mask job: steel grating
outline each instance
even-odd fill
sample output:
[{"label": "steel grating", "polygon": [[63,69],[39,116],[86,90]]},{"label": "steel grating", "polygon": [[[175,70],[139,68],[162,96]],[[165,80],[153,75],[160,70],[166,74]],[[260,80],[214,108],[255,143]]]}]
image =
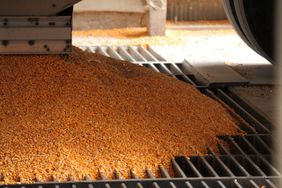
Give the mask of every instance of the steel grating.
[{"label": "steel grating", "polygon": [[175,176],[171,177],[165,168],[161,166],[159,167],[161,178],[155,178],[149,170],[146,171],[147,175],[147,179],[140,179],[131,171],[131,179],[120,179],[117,171],[114,180],[106,179],[106,175],[100,174],[101,180],[91,180],[86,177],[84,181],[74,183],[70,177],[69,182],[61,183],[55,181],[46,183],[37,183],[29,185],[18,185],[0,186],[2,188],[129,188],[133,187],[142,188],[210,188],[227,188],[232,187],[236,188],[251,187],[259,188],[263,186],[273,188],[277,188],[277,181],[281,178],[281,174],[272,163],[277,160],[273,153],[272,146],[273,138],[271,137],[272,125],[261,120],[254,111],[250,110],[251,106],[242,105],[242,102],[228,92],[228,87],[224,88],[209,88],[200,86],[191,73],[186,65],[182,63],[175,63],[167,61],[150,48],[138,47],[80,47],[84,50],[97,53],[118,59],[130,61],[136,64],[150,68],[155,71],[164,73],[175,78],[198,87],[200,91],[208,96],[220,101],[232,108],[238,115],[250,124],[248,125],[244,123],[238,126],[248,134],[242,137],[236,136],[232,137],[228,136],[220,138],[226,142],[219,145],[220,154],[217,154],[208,147],[209,154],[205,156],[175,157],[171,162]]}]

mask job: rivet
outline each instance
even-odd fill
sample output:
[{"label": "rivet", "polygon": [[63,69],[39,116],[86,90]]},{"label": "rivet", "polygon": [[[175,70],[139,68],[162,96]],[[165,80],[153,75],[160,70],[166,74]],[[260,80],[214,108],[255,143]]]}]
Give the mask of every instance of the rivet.
[{"label": "rivet", "polygon": [[8,46],[9,42],[8,40],[3,40],[2,43],[3,46]]},{"label": "rivet", "polygon": [[31,47],[32,46],[35,44],[35,41],[33,40],[29,40],[28,43]]}]

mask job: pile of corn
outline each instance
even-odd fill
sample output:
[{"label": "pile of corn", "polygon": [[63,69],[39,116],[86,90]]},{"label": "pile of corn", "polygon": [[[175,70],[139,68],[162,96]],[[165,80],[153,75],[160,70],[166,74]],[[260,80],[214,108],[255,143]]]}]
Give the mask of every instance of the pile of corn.
[{"label": "pile of corn", "polygon": [[205,155],[207,144],[216,151],[218,140],[217,136],[224,135],[239,135],[243,133],[237,128],[237,122],[221,104],[205,96],[189,85],[162,74],[157,73],[143,67],[101,56],[97,54],[91,54],[75,49],[71,56],[44,55],[0,56],[0,182],[4,184],[21,183],[31,183],[37,181],[49,181],[55,179],[59,181],[65,181],[69,179],[80,180],[86,177],[97,179],[100,171],[111,178],[115,169],[123,178],[130,177],[130,170],[134,171],[139,177],[144,177],[146,168],[152,170],[154,175],[158,177],[158,166],[162,165],[171,171],[170,160],[175,156]]}]

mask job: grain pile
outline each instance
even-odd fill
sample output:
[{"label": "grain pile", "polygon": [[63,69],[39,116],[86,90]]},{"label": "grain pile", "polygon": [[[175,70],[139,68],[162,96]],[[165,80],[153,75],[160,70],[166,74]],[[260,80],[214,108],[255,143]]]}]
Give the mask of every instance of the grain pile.
[{"label": "grain pile", "polygon": [[151,169],[156,176],[160,164],[170,169],[170,161],[173,156],[205,154],[207,144],[216,149],[217,135],[233,135],[242,134],[231,115],[220,104],[201,94],[193,87],[169,77],[129,63],[115,60],[98,55],[85,53],[75,49],[73,54],[67,57],[57,55],[41,56],[0,56],[0,174],[2,183],[30,183],[36,181],[48,181],[54,178],[60,181],[64,181],[71,177],[75,180],[81,180],[86,176],[97,179],[99,170],[111,178],[115,169],[124,177],[128,177],[131,169],[135,171],[139,177],[143,177],[146,168]]}]

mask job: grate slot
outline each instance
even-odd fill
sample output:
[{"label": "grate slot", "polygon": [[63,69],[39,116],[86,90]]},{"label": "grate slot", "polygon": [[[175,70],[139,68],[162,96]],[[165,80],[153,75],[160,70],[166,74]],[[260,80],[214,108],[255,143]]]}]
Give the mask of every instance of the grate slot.
[{"label": "grate slot", "polygon": [[108,56],[109,58],[109,55],[104,48],[103,48],[99,46],[99,47],[96,48],[95,52],[101,55]]},{"label": "grate slot", "polygon": [[[246,131],[244,132],[251,134],[249,133],[253,133],[256,131],[253,128],[247,125],[246,124],[246,123],[240,121],[238,125],[237,125],[241,130]],[[208,96],[216,100],[222,104],[223,106],[227,106],[228,107],[224,102],[222,99],[218,98],[218,96],[217,96],[212,92],[211,91],[206,89],[204,93]],[[235,116],[233,117],[238,117],[238,115],[232,111],[229,112]]]},{"label": "grate slot", "polygon": [[[107,178],[105,174],[103,172],[99,172],[101,180],[107,180]],[[105,184],[105,188],[111,188],[110,184],[106,183],[108,184]]]},{"label": "grate slot", "polygon": [[152,64],[150,63],[146,63],[141,65],[143,66],[157,72],[161,72]]},{"label": "grate slot", "polygon": [[195,82],[186,75],[175,75],[175,76],[178,80],[183,81],[187,83],[192,84],[194,86],[196,86]]},{"label": "grate slot", "polygon": [[[161,175],[163,178],[167,178],[170,179],[171,178],[169,174],[163,166],[161,166],[159,167]],[[177,188],[173,182],[171,182],[169,183],[171,188]]]},{"label": "grate slot", "polygon": [[220,177],[227,177],[234,176],[234,174],[228,169],[227,171],[227,168],[221,160],[216,156],[205,156],[206,160],[216,172]]},{"label": "grate slot", "polygon": [[219,171],[218,174],[222,174],[223,177],[227,176],[231,176],[234,177],[235,175],[233,173],[225,164],[220,158],[218,155],[214,154],[214,152],[209,148],[208,147],[208,151],[210,155],[210,157],[211,157],[216,160],[213,160],[218,162],[214,163],[215,165],[214,169]]},{"label": "grate slot", "polygon": [[172,73],[170,74],[177,75],[184,75],[184,74],[181,70],[180,71],[174,63],[164,63],[164,66]]},{"label": "grate slot", "polygon": [[96,51],[98,47],[87,47],[88,51],[89,52],[96,53]]},{"label": "grate slot", "polygon": [[202,175],[202,176],[207,177],[218,177],[218,175],[209,164],[205,159],[205,158],[201,156],[196,156],[198,157],[191,157],[190,159],[193,164],[199,169],[202,169],[200,170],[199,170]]},{"label": "grate slot", "polygon": [[172,162],[172,166],[174,173],[175,177],[179,177],[184,178],[186,177],[185,173],[181,170],[184,169],[179,166],[177,161],[181,158],[180,157],[176,157],[178,158],[172,159],[171,164]]},{"label": "grate slot", "polygon": [[250,157],[259,168],[263,171],[266,176],[280,176],[280,174],[274,167],[273,168],[271,164],[263,158],[258,156],[250,156]]},{"label": "grate slot", "polygon": [[220,156],[221,161],[223,161],[225,165],[229,168],[236,177],[240,177],[240,176],[244,177],[245,176],[249,176],[249,174],[241,164],[239,166],[238,163],[235,158],[231,158],[228,156]]},{"label": "grate slot", "polygon": [[[258,163],[258,165],[264,172],[266,174],[269,176],[273,175],[278,176],[280,176],[281,175],[278,170],[274,167],[272,166],[271,161],[272,163],[271,158],[267,157],[271,155],[269,155],[263,156],[258,153],[255,154],[257,154],[255,158],[256,160],[253,159],[254,162],[255,160],[257,165]],[[253,147],[252,145],[251,147]]]},{"label": "grate slot", "polygon": [[[271,188],[276,187],[273,183],[272,185],[267,182],[270,181],[266,179],[262,179],[258,181],[253,180],[249,180],[249,187],[257,187],[259,188],[264,187]],[[242,180],[239,182],[243,182]]]},{"label": "grate slot", "polygon": [[247,102],[246,101],[244,98],[240,97],[240,95],[236,94],[236,87],[234,88],[230,88],[226,90],[226,93],[228,93],[228,95],[238,103],[251,114],[258,120],[268,127],[270,129],[272,129],[271,119],[270,121],[269,118],[267,118],[253,108],[252,105]]},{"label": "grate slot", "polygon": [[234,182],[234,186],[238,187],[239,188],[243,188],[243,186],[236,180],[232,181]]},{"label": "grate slot", "polygon": [[209,187],[205,181],[202,181],[201,183],[204,188],[210,188],[210,185]]},{"label": "grate slot", "polygon": [[202,175],[196,166],[191,162],[190,158],[185,157],[185,160],[190,168],[196,175],[198,177],[202,177]]},{"label": "grate slot", "polygon": [[221,188],[227,188],[221,181],[217,181],[217,182]]},{"label": "grate slot", "polygon": [[270,135],[260,135],[260,137],[264,142],[265,143],[267,144],[265,145],[272,146],[273,145],[272,138],[271,139]]},{"label": "grate slot", "polygon": [[[253,157],[251,157],[250,154],[254,154],[253,153],[249,153],[247,156],[245,152],[246,150],[241,149],[243,148],[239,148],[243,146],[249,145],[249,147],[253,147],[251,145],[247,143],[248,142],[240,143],[236,142],[235,140],[237,139],[238,141],[238,137],[237,136],[236,138],[229,138],[236,148],[247,158],[249,162],[251,162],[256,169],[264,176],[266,174],[270,176],[271,175],[280,175],[280,173],[263,157],[253,148],[253,151],[255,151],[255,156]],[[244,140],[244,138],[243,136],[240,140]],[[249,159],[249,155],[250,157]],[[246,138],[245,140],[246,141]]]},{"label": "grate slot", "polygon": [[215,187],[214,185],[209,186],[212,188],[214,187],[223,188],[227,188],[227,186],[221,181],[216,181]]},{"label": "grate slot", "polygon": [[250,180],[251,185],[255,188],[260,188],[260,186],[252,180]]},{"label": "grate slot", "polygon": [[[150,65],[155,69],[153,70],[157,70],[157,72],[160,72],[164,70],[160,70],[156,65],[157,65],[159,64],[150,63]],[[164,73],[164,72],[163,71],[163,73]]]},{"label": "grate slot", "polygon": [[123,57],[122,57],[115,51],[116,50],[111,47],[108,47],[107,49],[107,53],[111,56],[110,57],[120,60],[124,60]]},{"label": "grate slot", "polygon": [[95,49],[93,52],[93,48],[89,47],[85,47],[85,51],[88,52],[90,52],[95,53]]},{"label": "grate slot", "polygon": [[254,147],[257,152],[263,155],[268,155],[272,154],[272,150],[270,148],[260,137],[261,136],[253,135],[247,135],[243,138],[247,140],[246,142],[247,142],[253,147]]},{"label": "grate slot", "polygon": [[272,157],[272,155],[262,155],[262,158],[263,156],[265,160],[270,164],[274,163],[273,162]]},{"label": "grate slot", "polygon": [[[131,170],[130,173],[132,178],[136,180],[138,179],[138,178],[135,173]],[[140,182],[136,182],[138,183],[136,184],[138,188],[143,188],[143,186]]]},{"label": "grate slot", "polygon": [[186,184],[188,188],[193,188],[192,184],[188,181],[184,184]]},{"label": "grate slot", "polygon": [[133,63],[136,62],[134,58],[132,58],[132,57],[123,47],[119,47],[118,46],[117,51],[122,58],[126,61],[129,61]]},{"label": "grate slot", "polygon": [[205,181],[191,182],[190,180],[189,185],[190,183],[190,187],[195,188],[211,188],[211,187],[207,185]]},{"label": "grate slot", "polygon": [[153,57],[155,56],[148,51],[148,50],[141,46],[141,47],[138,48],[140,53],[140,55],[141,53],[143,57],[148,61],[155,62],[159,62],[159,60],[155,57]]},{"label": "grate slot", "polygon": [[[260,152],[258,152],[254,146],[244,137],[241,138],[251,147],[249,148],[252,148],[255,152],[257,156],[258,154],[259,158],[259,163],[258,161],[257,165],[258,163],[261,168],[261,169],[265,169],[263,171],[268,175],[277,175],[277,176],[281,175],[278,170],[271,165],[269,161],[271,160],[267,158],[269,157],[262,156]],[[259,148],[258,146],[257,148]]]},{"label": "grate slot", "polygon": [[274,187],[272,188],[277,188],[277,186],[272,182],[270,181],[272,180],[266,180],[267,186]]},{"label": "grate slot", "polygon": [[225,187],[221,181],[208,182],[203,180],[202,181],[194,182],[186,182],[189,183],[189,188],[191,187],[194,188],[223,188]]},{"label": "grate slot", "polygon": [[179,157],[175,158],[175,159],[177,163],[181,168],[185,174],[185,176],[190,177],[202,177],[202,175],[200,173],[190,160],[185,157]]},{"label": "grate slot", "polygon": [[155,58],[156,59],[158,60],[156,61],[166,61],[166,59],[165,59],[160,55],[153,50],[150,46],[148,46],[148,50]]},{"label": "grate slot", "polygon": [[228,138],[231,142],[233,146],[235,146],[238,150],[239,151],[244,155],[244,157],[242,156],[236,156],[237,160],[240,161],[240,162],[251,175],[256,176],[265,176],[264,172],[250,159],[248,155],[245,154],[243,150],[239,147],[233,139],[234,138]]},{"label": "grate slot", "polygon": [[181,63],[175,63],[175,66],[185,75],[192,75],[188,68],[186,68],[185,64]]},{"label": "grate slot", "polygon": [[234,109],[237,114],[238,114],[243,118],[252,126],[253,126],[257,133],[266,134],[270,134],[270,130],[264,126],[250,114],[245,110],[238,104],[221,90],[219,88],[217,91],[217,96],[221,99],[233,109]]},{"label": "grate slot", "polygon": [[161,176],[161,177],[166,178],[170,178],[170,175],[169,174],[163,166],[160,166],[159,168]]},{"label": "grate slot", "polygon": [[[92,185],[94,184],[89,184],[91,183],[87,184],[82,184],[84,185],[75,184],[77,188],[95,188],[97,187]],[[61,186],[61,188],[66,188],[63,186]],[[73,182],[73,184],[74,184],[74,183]],[[45,188],[46,188],[46,187],[45,186]]]},{"label": "grate slot", "polygon": [[131,54],[132,57],[137,61],[145,62],[146,60],[138,51],[136,48],[130,46],[127,50],[129,54]]},{"label": "grate slot", "polygon": [[[146,173],[148,177],[148,178],[152,179],[156,179],[151,171],[152,170],[146,169]],[[160,188],[160,187],[157,182],[153,182],[153,187],[156,188]]]},{"label": "grate slot", "polygon": [[[239,137],[239,136],[237,137],[231,137],[233,138],[232,140],[236,143],[238,147],[235,146],[236,150],[235,148],[237,154],[239,153],[243,153],[240,151],[242,151],[248,155],[254,155],[259,153],[254,149],[254,148],[249,145],[251,144],[246,143],[246,142],[243,137]],[[240,149],[237,148],[239,147]]]},{"label": "grate slot", "polygon": [[[115,178],[119,180],[121,179],[121,178],[118,172],[115,170],[114,173]],[[122,182],[120,188],[127,188],[127,186],[123,183]]]},{"label": "grate slot", "polygon": [[159,71],[159,72],[169,75],[173,75],[163,64],[159,63],[157,64],[153,64]]},{"label": "grate slot", "polygon": [[231,171],[237,176],[250,176],[250,175],[246,169],[236,160],[235,156],[230,154],[223,145],[219,145],[220,150],[223,151],[227,155],[224,155],[220,156],[220,158]]},{"label": "grate slot", "polygon": [[195,77],[194,75],[187,74],[186,76],[190,78],[188,79],[191,79],[195,84],[196,88],[202,87],[207,88],[207,86],[202,85]]},{"label": "grate slot", "polygon": [[172,71],[165,65],[168,63],[162,63],[161,61],[160,65],[167,73],[168,74],[173,76],[174,78],[175,76],[174,72],[173,74]]}]

